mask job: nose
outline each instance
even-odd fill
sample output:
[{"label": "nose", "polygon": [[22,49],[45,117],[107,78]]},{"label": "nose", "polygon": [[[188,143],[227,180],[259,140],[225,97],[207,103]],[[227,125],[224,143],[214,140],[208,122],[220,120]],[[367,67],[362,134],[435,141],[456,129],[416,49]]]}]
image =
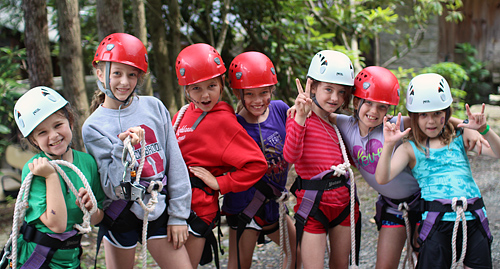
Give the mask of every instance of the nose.
[{"label": "nose", "polygon": [[334,101],[338,101],[339,99],[339,93],[337,91],[333,91],[330,97],[331,100]]}]

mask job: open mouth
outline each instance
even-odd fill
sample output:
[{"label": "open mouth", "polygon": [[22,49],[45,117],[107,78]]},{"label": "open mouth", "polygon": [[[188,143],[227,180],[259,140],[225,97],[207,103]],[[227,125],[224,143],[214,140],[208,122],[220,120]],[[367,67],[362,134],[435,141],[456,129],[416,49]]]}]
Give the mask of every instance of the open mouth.
[{"label": "open mouth", "polygon": [[50,144],[50,146],[57,146],[62,143],[63,140],[60,140],[54,143]]}]

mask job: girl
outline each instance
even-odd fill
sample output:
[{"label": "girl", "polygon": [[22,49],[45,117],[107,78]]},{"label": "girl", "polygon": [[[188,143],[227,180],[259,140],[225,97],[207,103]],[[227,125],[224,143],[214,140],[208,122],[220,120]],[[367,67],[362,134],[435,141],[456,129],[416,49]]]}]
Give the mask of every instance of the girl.
[{"label": "girl", "polygon": [[[399,94],[400,90],[398,81],[392,72],[382,67],[376,66],[370,66],[359,72],[354,81],[353,103],[354,109],[354,116],[350,116],[334,113],[330,115],[330,121],[337,125],[342,134],[353,160],[366,182],[380,194],[375,217],[379,231],[376,268],[398,268],[402,250],[407,236],[402,212],[398,210],[399,204],[405,202],[411,207],[417,206],[420,195],[420,188],[408,169],[403,170],[390,184],[384,185],[378,184],[375,179],[375,170],[384,139],[382,125],[384,116],[389,112],[391,106],[399,105]],[[410,211],[409,216],[413,229],[420,217],[418,211]],[[395,122],[396,118],[390,121]]]},{"label": "girl", "polygon": [[[48,160],[63,160],[73,164],[80,169],[87,180],[98,203],[99,208],[91,217],[91,224],[95,225],[103,219],[102,202],[104,198],[95,161],[89,154],[71,149],[74,115],[69,104],[64,98],[51,88],[42,86],[31,89],[18,100],[14,108],[14,118],[23,136],[40,152],[28,161],[23,169],[22,175],[23,181],[31,171],[34,175],[32,179],[30,193],[28,200],[29,207],[26,211],[25,220],[18,242],[18,268],[22,265],[28,268],[80,268],[81,235],[72,227],[76,224],[81,224],[83,220],[83,215],[75,196]],[[78,196],[89,212],[93,208],[90,196],[77,173],[68,167],[62,166],[63,170],[79,192]],[[65,243],[55,246],[52,238],[57,238]]]},{"label": "girl", "polygon": [[[407,93],[406,105],[411,121],[411,129],[400,130],[400,114],[396,123],[387,122],[384,118],[384,145],[376,171],[376,179],[379,184],[387,184],[408,165],[420,185],[425,211],[422,216],[423,222],[420,226],[419,242],[421,246],[417,268],[450,268],[453,261],[453,268],[463,261],[466,268],[492,268],[490,244],[491,236],[487,223],[486,214],[479,189],[472,177],[464,143],[468,134],[454,128],[449,122],[451,111],[452,96],[447,81],[440,75],[431,73],[417,76],[410,82]],[[500,158],[500,139],[486,124],[483,105],[481,113],[472,114],[466,104],[468,122],[457,126],[478,130],[492,147],[481,151],[496,158]],[[455,244],[456,228],[461,216],[467,227],[461,226],[467,238],[463,239],[460,232]],[[410,140],[397,148],[391,161],[391,156],[396,142],[410,133]],[[455,255],[461,250],[462,254],[458,263]],[[459,244],[463,241],[466,245]]]},{"label": "girl", "polygon": [[[330,268],[348,268],[351,242],[350,223],[355,221],[349,217],[351,211],[350,200],[350,184],[346,170],[350,170],[344,146],[337,128],[328,122],[328,116],[342,107],[346,107],[349,102],[354,79],[352,63],[344,53],[328,50],[317,52],[310,64],[305,93],[297,78],[299,94],[295,101],[296,112],[295,116],[287,120],[284,154],[285,160],[294,164],[298,176],[294,184],[296,187],[297,204],[294,209],[296,214],[297,239],[300,243],[302,261],[305,268],[323,268],[327,234],[330,241],[330,257],[329,264]],[[356,220],[360,217],[357,203],[354,211]],[[313,112],[311,117],[307,118],[309,111]]]},{"label": "girl", "polygon": [[[183,245],[188,237],[186,221],[189,215],[191,196],[189,187],[188,174],[172,130],[169,112],[159,100],[153,97],[134,95],[136,87],[147,71],[148,66],[146,49],[140,40],[133,36],[122,33],[108,35],[99,45],[93,61],[97,76],[99,89],[94,96],[92,107],[93,112],[83,125],[83,140],[88,151],[96,159],[101,177],[101,183],[107,196],[105,203],[105,217],[100,231],[105,237],[106,268],[133,268],[137,243],[141,238],[144,214],[143,208],[129,197],[125,195],[130,187],[141,189],[134,181],[127,169],[130,159],[122,160],[124,148],[124,139],[131,137],[131,144],[135,146],[135,155],[140,156],[140,142],[144,137],[146,155],[141,176],[138,180],[140,184],[147,187],[151,183],[161,183],[164,187],[159,189],[158,202],[153,210],[148,216],[147,247],[153,258],[161,268],[190,268],[188,255]],[[151,195],[145,191],[143,200],[147,203]]]},{"label": "girl", "polygon": [[176,63],[176,72],[179,85],[183,86],[186,96],[191,102],[174,116],[176,134],[178,143],[190,172],[193,197],[191,208],[193,212],[189,222],[191,236],[187,240],[186,245],[193,268],[211,261],[210,245],[214,251],[216,265],[218,265],[217,244],[212,231],[219,218],[219,193],[238,192],[245,191],[254,185],[265,173],[267,169],[267,164],[262,153],[257,145],[242,126],[237,121],[232,107],[220,100],[223,89],[223,75],[226,69],[220,55],[212,46],[199,43],[187,47],[179,53]]},{"label": "girl", "polygon": [[[268,164],[267,172],[261,180],[247,191],[234,193],[230,192],[224,195],[224,201],[222,209],[226,214],[230,231],[228,268],[238,268],[238,261],[241,268],[251,268],[253,252],[258,239],[263,239],[264,234],[280,245],[280,209],[277,201],[286,191],[285,187],[287,180],[288,164],[283,157],[283,149],[285,137],[286,113],[289,108],[283,101],[271,100],[272,94],[277,83],[276,71],[272,62],[266,55],[258,52],[245,52],[233,59],[229,69],[230,86],[242,105],[242,109],[236,115],[239,123],[244,127],[263,152]],[[290,239],[291,255],[286,257],[294,263],[295,259],[295,229],[291,216],[285,215],[288,234],[284,236]],[[296,267],[292,263],[292,268]]]}]

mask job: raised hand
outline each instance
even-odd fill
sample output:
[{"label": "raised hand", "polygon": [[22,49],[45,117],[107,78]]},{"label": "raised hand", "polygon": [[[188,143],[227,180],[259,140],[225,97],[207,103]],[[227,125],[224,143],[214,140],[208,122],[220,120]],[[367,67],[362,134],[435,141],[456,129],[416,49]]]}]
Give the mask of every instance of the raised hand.
[{"label": "raised hand", "polygon": [[298,95],[295,101],[296,116],[303,117],[305,118],[311,110],[312,103],[312,99],[310,97],[310,93],[312,82],[312,80],[308,78],[306,84],[306,90],[304,91],[301,84],[299,79],[297,78],[296,77],[296,82],[298,93]]},{"label": "raised hand", "polygon": [[470,108],[468,104],[466,104],[466,112],[468,119],[469,120],[465,123],[458,124],[457,127],[463,127],[475,130],[479,130],[481,127],[485,127],[486,125],[486,118],[484,112],[485,108],[485,104],[483,102],[482,106],[481,111],[480,113],[471,113]]},{"label": "raised hand", "polygon": [[396,123],[394,123],[387,121],[387,116],[384,116],[383,123],[384,128],[383,130],[385,143],[393,143],[393,144],[399,141],[411,131],[411,128],[407,128],[406,130],[402,132],[400,131],[401,117],[401,113],[398,113],[398,117]]}]

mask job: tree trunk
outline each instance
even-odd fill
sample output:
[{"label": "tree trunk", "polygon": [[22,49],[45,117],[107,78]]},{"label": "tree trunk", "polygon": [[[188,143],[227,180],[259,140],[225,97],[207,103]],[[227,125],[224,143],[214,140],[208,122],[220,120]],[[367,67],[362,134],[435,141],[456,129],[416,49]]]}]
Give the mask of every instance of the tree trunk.
[{"label": "tree trunk", "polygon": [[28,71],[29,79],[31,88],[38,86],[42,86],[53,87],[53,83],[52,64],[50,54],[48,31],[48,25],[46,4],[46,0],[23,0],[22,5],[24,14],[25,28],[25,43],[27,55]]},{"label": "tree trunk", "polygon": [[170,62],[169,52],[168,48],[165,23],[162,17],[162,4],[160,0],[150,0],[147,11],[147,15],[150,27],[149,32],[150,33],[153,45],[153,51],[155,66],[155,72],[159,94],[161,100],[173,115],[177,111],[177,107],[175,103],[174,94],[175,87],[174,89],[171,82],[177,80],[171,75],[175,72]]},{"label": "tree trunk", "polygon": [[[172,47],[170,55],[172,60],[172,66],[176,67],[175,66],[175,61],[178,55],[182,49],[181,44],[181,30],[180,32],[181,24],[181,17],[179,5],[177,0],[170,0],[169,10],[171,10],[172,25],[170,25],[172,42]],[[171,80],[172,88],[174,91],[175,100],[177,107],[181,108],[184,104],[185,99],[185,95],[183,90],[181,86],[179,86],[177,80]]]},{"label": "tree trunk", "polygon": [[73,128],[73,141],[75,149],[80,150],[84,150],[83,142],[81,136],[81,126],[88,115],[89,104],[85,87],[83,61],[81,41],[81,31],[80,26],[78,0],[57,0],[59,40],[60,48],[59,58],[64,92],[66,97],[71,104],[77,115]]},{"label": "tree trunk", "polygon": [[[134,35],[141,40],[147,49],[148,45],[147,34],[145,9],[143,0],[132,0],[132,4],[134,12],[133,13]],[[148,75],[141,86],[141,94],[148,95],[153,95],[153,91],[151,83],[151,79],[149,75]]]},{"label": "tree trunk", "polygon": [[99,42],[107,36],[113,33],[120,33],[124,32],[123,5],[122,0],[96,0],[97,22]]}]

